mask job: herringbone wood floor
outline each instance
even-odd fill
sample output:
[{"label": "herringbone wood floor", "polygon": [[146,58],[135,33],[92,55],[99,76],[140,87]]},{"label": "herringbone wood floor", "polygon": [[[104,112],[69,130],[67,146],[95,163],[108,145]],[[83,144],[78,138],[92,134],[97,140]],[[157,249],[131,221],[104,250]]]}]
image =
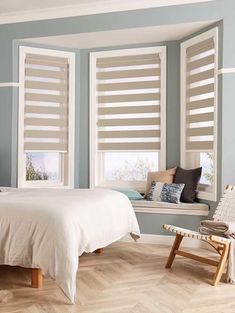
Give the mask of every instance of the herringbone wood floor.
[{"label": "herringbone wood floor", "polygon": [[178,257],[173,265],[173,269],[169,271],[163,268],[169,251],[169,247],[156,245],[137,244],[118,242],[105,249],[101,255],[94,254],[84,255],[80,258],[80,265],[77,278],[77,285],[78,299],[76,305],[69,305],[62,293],[51,279],[45,279],[43,289],[39,290],[30,288],[30,278],[29,271],[22,268],[0,267],[0,289],[8,289],[13,292],[14,297],[8,304],[0,305],[0,313],[14,312],[26,313],[153,313],[235,313],[235,286],[228,284],[222,283],[217,287],[213,287],[208,284],[214,269],[196,262]]}]

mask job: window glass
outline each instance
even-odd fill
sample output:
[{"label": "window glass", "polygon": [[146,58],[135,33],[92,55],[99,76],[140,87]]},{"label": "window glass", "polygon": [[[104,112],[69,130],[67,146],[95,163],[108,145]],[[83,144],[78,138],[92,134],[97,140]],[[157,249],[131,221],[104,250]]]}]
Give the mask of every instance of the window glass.
[{"label": "window glass", "polygon": [[48,181],[58,181],[60,178],[60,153],[58,152],[27,152],[26,155],[26,181],[37,181],[41,180]]},{"label": "window glass", "polygon": [[201,153],[200,154],[200,166],[202,166],[202,173],[200,183],[206,185],[212,185],[213,183],[214,178],[213,159],[213,153],[207,152],[203,152]]},{"label": "window glass", "polygon": [[157,152],[105,152],[104,155],[104,180],[109,181],[121,180],[124,181],[141,181],[146,180],[148,171],[157,171],[159,167],[159,153]]}]

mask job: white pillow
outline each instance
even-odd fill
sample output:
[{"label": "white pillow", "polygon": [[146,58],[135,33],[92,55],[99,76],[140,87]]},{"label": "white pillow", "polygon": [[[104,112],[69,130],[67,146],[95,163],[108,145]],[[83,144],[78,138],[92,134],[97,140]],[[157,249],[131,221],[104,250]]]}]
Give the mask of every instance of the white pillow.
[{"label": "white pillow", "polygon": [[152,181],[151,186],[149,192],[146,196],[146,199],[150,201],[161,201],[159,202],[163,201],[161,199],[161,195],[163,187],[165,183],[160,182]]}]

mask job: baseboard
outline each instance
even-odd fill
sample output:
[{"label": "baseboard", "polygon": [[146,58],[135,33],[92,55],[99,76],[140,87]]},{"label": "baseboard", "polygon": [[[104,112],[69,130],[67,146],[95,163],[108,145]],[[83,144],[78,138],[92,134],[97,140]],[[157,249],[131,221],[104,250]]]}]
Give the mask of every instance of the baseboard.
[{"label": "baseboard", "polygon": [[[175,236],[163,235],[145,234],[141,234],[140,239],[136,240],[136,244],[142,243],[147,244],[153,244],[166,245],[170,246],[174,243]],[[182,242],[181,246],[183,247],[198,248],[204,248],[209,249],[208,244],[204,243],[203,241],[186,237],[185,237]],[[126,242],[134,242],[131,236],[127,235],[121,239],[121,241]]]}]

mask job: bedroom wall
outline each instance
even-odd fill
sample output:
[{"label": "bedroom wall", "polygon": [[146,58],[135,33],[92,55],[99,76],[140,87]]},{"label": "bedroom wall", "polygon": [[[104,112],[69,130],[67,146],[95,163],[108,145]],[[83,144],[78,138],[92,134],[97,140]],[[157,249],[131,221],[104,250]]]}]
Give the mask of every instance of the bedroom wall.
[{"label": "bedroom wall", "polygon": [[[68,18],[4,25],[0,25],[0,83],[18,81],[13,71],[15,59],[13,41],[18,39],[34,37],[67,34],[85,32],[128,28],[201,21],[206,20],[223,20],[223,52],[221,66],[225,68],[235,68],[235,42],[232,36],[235,25],[234,15],[235,11],[235,4],[233,0],[219,0],[215,1],[195,4],[120,12]],[[0,92],[0,185],[14,185],[16,169],[16,148],[17,87],[1,87]],[[235,182],[235,151],[234,147],[235,137],[235,128],[234,123],[235,107],[233,103],[235,80],[235,73],[220,75],[222,108],[221,131],[222,140],[220,148],[221,154],[221,185]],[[88,137],[79,136],[79,130],[83,129],[88,118],[87,112],[88,87],[86,83],[88,68],[88,63],[81,62],[80,80],[81,96],[77,114],[79,115],[80,125],[76,131],[79,144],[77,150],[76,169],[76,180],[82,188],[88,185],[88,173],[86,165],[88,161]],[[198,217],[185,216],[141,214],[138,217],[142,232],[149,233],[161,233],[160,226],[163,222],[174,223],[184,226],[195,228],[198,223]],[[174,165],[179,155],[179,144],[173,137],[174,131],[179,132],[179,113],[174,93],[169,93],[167,101],[171,103],[168,107],[168,125],[173,124],[177,117],[177,122],[172,129],[168,129],[167,134],[168,166]],[[179,70],[179,63],[173,62],[170,66],[168,62],[168,71],[171,71],[172,66],[176,69],[169,75],[176,75]],[[87,58],[87,51],[81,51],[81,61]],[[174,88],[173,78],[168,84],[168,88]]]},{"label": "bedroom wall", "polygon": [[11,186],[11,151],[12,147],[11,143],[12,139],[12,102],[13,104],[12,97],[14,87],[2,87],[0,90],[0,161],[0,185],[6,185]]},{"label": "bedroom wall", "polygon": [[[233,0],[218,0],[216,1],[190,4],[155,8],[102,14],[57,19],[0,25],[1,53],[1,62],[0,81],[11,81],[13,70],[12,58],[13,40],[34,37],[60,35],[67,34],[91,32],[139,27],[151,26],[192,22],[215,20],[223,19],[226,15],[230,2],[233,7]],[[228,19],[231,13],[228,10]],[[226,1],[226,8],[224,4]]]}]

